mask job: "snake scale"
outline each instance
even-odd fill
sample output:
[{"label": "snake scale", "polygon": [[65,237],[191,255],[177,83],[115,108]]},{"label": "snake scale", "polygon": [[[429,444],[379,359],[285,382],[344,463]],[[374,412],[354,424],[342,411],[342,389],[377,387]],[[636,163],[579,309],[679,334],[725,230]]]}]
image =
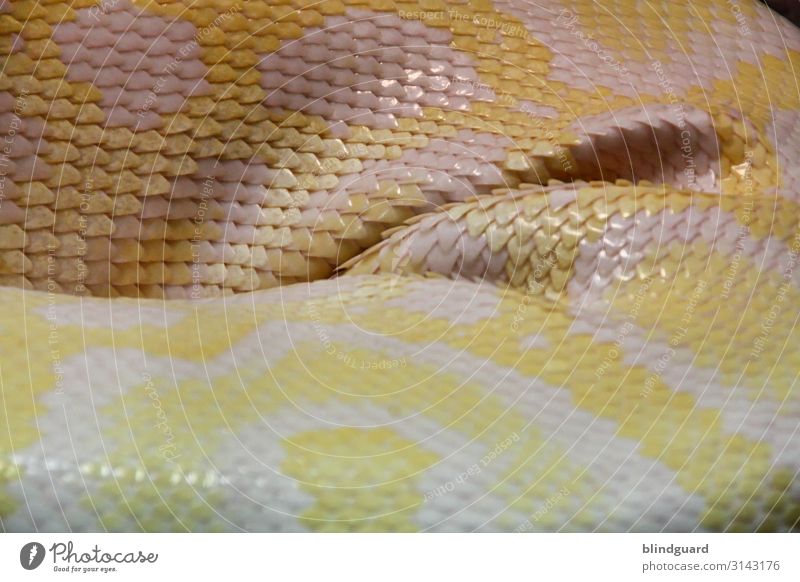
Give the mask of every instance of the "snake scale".
[{"label": "snake scale", "polygon": [[0,2],[0,514],[3,531],[792,531],[800,521],[800,289],[800,135],[800,30],[762,4],[749,1],[333,0],[16,0]]}]

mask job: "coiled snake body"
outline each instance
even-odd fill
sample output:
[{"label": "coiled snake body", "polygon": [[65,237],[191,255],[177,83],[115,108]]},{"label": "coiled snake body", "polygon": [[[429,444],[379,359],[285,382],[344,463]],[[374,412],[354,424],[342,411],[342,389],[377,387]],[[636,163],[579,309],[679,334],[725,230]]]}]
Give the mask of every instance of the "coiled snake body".
[{"label": "coiled snake body", "polygon": [[796,529],[800,519],[799,342],[800,146],[799,31],[763,5],[751,2],[607,2],[322,0],[248,1],[20,0],[0,3],[2,175],[0,198],[0,519],[5,530],[224,530],[779,531]]}]

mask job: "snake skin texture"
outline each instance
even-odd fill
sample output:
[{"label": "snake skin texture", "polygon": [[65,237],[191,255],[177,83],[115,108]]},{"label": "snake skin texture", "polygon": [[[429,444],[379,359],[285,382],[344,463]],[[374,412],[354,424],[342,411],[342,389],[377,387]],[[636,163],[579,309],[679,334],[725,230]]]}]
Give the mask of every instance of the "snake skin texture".
[{"label": "snake skin texture", "polygon": [[762,4],[743,0],[577,0],[559,3],[530,0],[153,0],[2,0],[0,14],[0,524],[5,531],[791,531],[800,528],[800,265],[800,30]]}]

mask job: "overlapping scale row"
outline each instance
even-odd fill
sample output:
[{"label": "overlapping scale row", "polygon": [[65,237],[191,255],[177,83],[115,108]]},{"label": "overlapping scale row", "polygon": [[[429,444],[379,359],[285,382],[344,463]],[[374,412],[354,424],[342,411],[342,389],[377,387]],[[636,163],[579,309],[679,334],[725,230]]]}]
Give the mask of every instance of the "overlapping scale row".
[{"label": "overlapping scale row", "polygon": [[[197,296],[245,290],[325,276],[338,264],[379,239],[382,229],[401,223],[427,201],[419,186],[432,182],[425,172],[365,170],[364,164],[401,158],[404,149],[426,146],[436,124],[419,128],[416,110],[405,125],[350,118],[331,124],[342,113],[327,106],[322,117],[293,102],[287,110],[274,95],[294,99],[291,87],[270,92],[270,58],[293,61],[297,45],[281,43],[302,35],[302,26],[325,23],[319,19],[336,7],[286,14],[280,6],[257,7],[212,3],[173,17],[174,3],[150,9],[124,1],[109,3],[77,2],[63,8],[57,19],[36,3],[18,3],[4,21],[9,43],[3,69],[3,127],[13,143],[8,152],[2,221],[2,283],[57,291],[114,295]],[[417,87],[383,89],[382,63],[370,56],[367,84],[381,94],[405,92],[417,98],[430,79],[420,76]],[[366,60],[351,55],[358,47],[345,44],[343,75],[362,75]],[[405,66],[435,67],[427,53],[437,50],[423,43]],[[336,56],[344,32],[316,45]],[[245,33],[253,48],[232,52],[225,46]],[[400,29],[420,30],[412,21],[403,21]],[[370,93],[358,90],[357,103]],[[429,95],[423,103],[443,102]],[[301,14],[298,24],[286,23]],[[267,23],[280,18],[281,27]]]},{"label": "overlapping scale row", "polygon": [[[775,137],[787,133],[800,100],[780,79],[796,66],[800,41],[796,32],[761,6],[746,4],[737,17],[723,1],[705,5],[616,2],[612,12],[586,1],[557,10],[515,1],[393,2],[355,0],[240,2],[234,0],[74,2],[3,2],[0,17],[0,130],[4,135],[2,204],[0,208],[0,283],[70,293],[171,297],[200,297],[325,277],[350,258],[379,241],[381,233],[426,210],[527,183],[545,184],[551,179],[643,180],[728,195],[777,193],[797,200],[791,153]],[[686,22],[689,17],[710,23],[714,34],[697,34]]]},{"label": "overlapping scale row", "polygon": [[[631,280],[659,280],[667,284],[680,274],[723,281],[731,265],[724,269],[725,260],[748,260],[761,267],[763,280],[780,280],[786,272],[793,287],[800,287],[800,277],[793,269],[800,238],[800,220],[795,203],[759,197],[743,202],[736,198],[673,189],[643,181],[636,185],[621,179],[615,183],[600,182],[564,184],[553,180],[548,186],[528,185],[513,191],[498,189],[492,195],[446,206],[442,212],[418,216],[403,227],[390,229],[384,241],[342,266],[354,274],[374,273],[419,274],[430,272],[456,279],[488,280],[554,301],[569,299],[572,304],[581,304],[592,298],[603,299],[608,291]],[[752,282],[731,279],[727,284],[729,295],[733,286],[749,290]],[[712,256],[721,260],[715,271],[704,263]],[[682,261],[673,265],[676,251]]]}]

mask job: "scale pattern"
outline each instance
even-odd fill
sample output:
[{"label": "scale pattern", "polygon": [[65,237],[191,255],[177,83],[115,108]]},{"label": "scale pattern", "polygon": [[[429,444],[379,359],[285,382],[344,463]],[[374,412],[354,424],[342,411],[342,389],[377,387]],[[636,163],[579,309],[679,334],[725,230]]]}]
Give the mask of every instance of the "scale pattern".
[{"label": "scale pattern", "polygon": [[0,0],[0,394],[0,523],[4,530],[521,531],[789,531],[800,525],[800,333],[797,326],[800,301],[800,94],[794,73],[800,65],[800,31],[756,1],[632,1],[539,3],[522,0],[272,0],[266,1]]}]

